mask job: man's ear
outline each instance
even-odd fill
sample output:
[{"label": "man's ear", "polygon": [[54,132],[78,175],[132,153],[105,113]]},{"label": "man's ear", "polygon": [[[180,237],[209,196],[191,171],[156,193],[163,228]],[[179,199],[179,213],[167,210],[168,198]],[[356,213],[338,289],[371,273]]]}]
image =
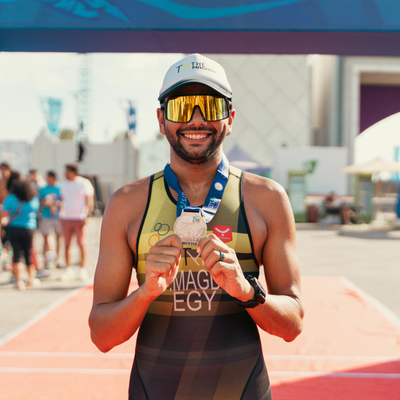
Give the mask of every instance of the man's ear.
[{"label": "man's ear", "polygon": [[165,131],[164,127],[165,121],[164,115],[164,111],[162,108],[158,108],[157,111],[157,117],[159,125],[159,130],[161,134],[165,135]]},{"label": "man's ear", "polygon": [[230,112],[230,116],[228,118],[228,122],[226,132],[226,136],[229,136],[232,132],[232,127],[235,115],[235,109],[231,109]]}]

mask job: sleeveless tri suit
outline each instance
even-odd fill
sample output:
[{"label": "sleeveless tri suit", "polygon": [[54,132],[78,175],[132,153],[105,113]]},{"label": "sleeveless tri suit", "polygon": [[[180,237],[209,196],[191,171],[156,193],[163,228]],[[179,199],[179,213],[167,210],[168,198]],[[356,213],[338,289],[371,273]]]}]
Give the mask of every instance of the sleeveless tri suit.
[{"label": "sleeveless tri suit", "polygon": [[[270,385],[263,357],[257,326],[247,312],[237,304],[236,300],[215,284],[194,247],[184,247],[177,276],[169,288],[152,303],[142,323],[138,334],[135,358],[131,373],[129,395],[130,400],[208,399],[221,400],[271,400]],[[250,232],[245,213],[242,196],[243,172],[231,166],[228,182],[219,207],[214,217],[207,225],[208,234],[214,233],[230,247],[234,249],[245,275],[258,277],[259,267],[254,254]],[[176,203],[171,194],[161,171],[151,177],[150,188],[146,210],[139,232],[137,262],[136,266],[139,285],[144,282],[146,258],[150,248],[158,241],[173,233],[173,226],[176,219]]]}]

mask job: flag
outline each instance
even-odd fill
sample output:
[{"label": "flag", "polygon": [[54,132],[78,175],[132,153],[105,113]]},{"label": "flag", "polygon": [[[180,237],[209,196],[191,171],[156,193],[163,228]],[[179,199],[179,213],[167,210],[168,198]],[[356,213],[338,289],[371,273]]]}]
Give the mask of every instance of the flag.
[{"label": "flag", "polygon": [[45,117],[48,129],[53,136],[58,136],[58,126],[60,118],[62,106],[62,100],[54,98],[46,97],[41,97],[41,101],[42,107]]},{"label": "flag", "polygon": [[135,133],[136,125],[136,109],[133,101],[129,100],[126,100],[125,105],[126,103],[126,108],[125,106],[126,111],[128,126],[129,132],[131,133]]}]

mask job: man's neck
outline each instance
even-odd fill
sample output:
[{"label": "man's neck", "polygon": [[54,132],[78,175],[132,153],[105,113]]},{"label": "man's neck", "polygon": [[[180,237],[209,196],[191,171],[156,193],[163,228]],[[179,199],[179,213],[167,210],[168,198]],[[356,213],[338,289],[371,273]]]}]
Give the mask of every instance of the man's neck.
[{"label": "man's neck", "polygon": [[199,164],[192,164],[181,159],[177,160],[171,157],[171,168],[177,177],[182,190],[192,206],[199,206],[203,205],[222,159],[222,151],[219,156],[205,163]]}]

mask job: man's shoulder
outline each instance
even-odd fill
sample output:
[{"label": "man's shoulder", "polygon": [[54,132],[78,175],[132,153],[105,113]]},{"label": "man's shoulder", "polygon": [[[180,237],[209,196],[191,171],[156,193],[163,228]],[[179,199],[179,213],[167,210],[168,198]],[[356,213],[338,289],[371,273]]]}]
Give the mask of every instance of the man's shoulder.
[{"label": "man's shoulder", "polygon": [[76,176],[75,180],[72,182],[76,182],[74,183],[81,185],[86,185],[90,184],[91,186],[91,184],[90,180],[82,176]]},{"label": "man's shoulder", "polygon": [[146,177],[135,181],[125,185],[116,191],[112,196],[109,202],[112,206],[116,207],[127,206],[135,207],[139,206],[142,202],[146,203],[149,191],[150,177]]},{"label": "man's shoulder", "polygon": [[288,226],[292,223],[293,215],[292,208],[286,190],[277,182],[271,179],[251,174],[246,174],[244,183],[243,196],[247,214],[253,223],[261,217],[266,223],[265,229],[270,229],[274,226]]},{"label": "man's shoulder", "polygon": [[244,194],[269,196],[278,198],[286,195],[285,189],[277,182],[269,178],[264,177],[256,174],[246,172],[244,179]]},{"label": "man's shoulder", "polygon": [[54,185],[56,186],[49,185],[51,184],[46,184],[46,185],[40,188],[38,192],[39,196],[40,195],[43,193],[52,193],[56,192],[60,190],[60,185],[58,184]]},{"label": "man's shoulder", "polygon": [[94,190],[92,182],[88,179],[84,177],[80,176],[77,176],[76,181],[77,181],[79,186],[84,188],[84,191],[85,189],[87,195],[91,196],[94,194]]},{"label": "man's shoulder", "polygon": [[115,192],[114,196],[115,195],[119,197],[128,197],[128,198],[140,196],[147,195],[149,187],[150,181],[150,177],[146,177],[132,182],[123,186]]}]

